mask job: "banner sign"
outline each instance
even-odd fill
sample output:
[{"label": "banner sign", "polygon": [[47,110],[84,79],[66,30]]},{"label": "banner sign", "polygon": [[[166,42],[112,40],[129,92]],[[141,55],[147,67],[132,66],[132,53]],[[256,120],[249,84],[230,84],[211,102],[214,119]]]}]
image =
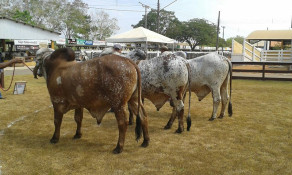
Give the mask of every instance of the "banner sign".
[{"label": "banner sign", "polygon": [[93,45],[93,41],[91,40],[89,40],[77,39],[77,45]]},{"label": "banner sign", "polygon": [[67,39],[67,44],[77,44],[77,40],[75,39]]},{"label": "banner sign", "polygon": [[45,43],[49,44],[51,42],[48,40],[14,40],[14,44],[17,45],[34,45],[32,46],[39,45],[41,43]]},{"label": "banner sign", "polygon": [[93,45],[93,41],[91,40],[87,40],[83,43],[86,45]]},{"label": "banner sign", "polygon": [[30,45],[16,45],[16,50],[19,51],[35,50],[38,50],[39,49],[39,45],[34,45],[36,46]]},{"label": "banner sign", "polygon": [[106,44],[106,42],[104,41],[95,41],[94,40],[93,45],[100,46],[105,46]]}]

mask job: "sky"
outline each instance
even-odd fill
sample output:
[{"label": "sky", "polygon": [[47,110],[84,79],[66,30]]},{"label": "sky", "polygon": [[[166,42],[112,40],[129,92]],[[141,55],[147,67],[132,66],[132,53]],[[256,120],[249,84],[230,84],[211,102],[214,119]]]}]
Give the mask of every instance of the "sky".
[{"label": "sky", "polygon": [[[175,12],[175,16],[181,21],[187,21],[194,18],[202,18],[214,23],[217,24],[219,10],[220,12],[220,24],[221,30],[220,37],[223,37],[223,25],[224,27],[224,37],[225,39],[239,35],[240,36],[247,37],[252,31],[259,30],[291,30],[292,14],[292,0],[275,0],[271,1],[267,0],[175,0],[160,0],[160,7],[163,8],[166,6],[165,10]],[[102,10],[109,14],[111,18],[116,18],[118,21],[118,25],[121,29],[115,33],[117,34],[122,33],[132,29],[131,25],[136,24],[142,19],[145,12],[145,9],[139,2],[149,6],[154,9],[157,9],[157,4],[158,0],[82,0],[90,6],[90,12],[94,12],[96,10]]]}]

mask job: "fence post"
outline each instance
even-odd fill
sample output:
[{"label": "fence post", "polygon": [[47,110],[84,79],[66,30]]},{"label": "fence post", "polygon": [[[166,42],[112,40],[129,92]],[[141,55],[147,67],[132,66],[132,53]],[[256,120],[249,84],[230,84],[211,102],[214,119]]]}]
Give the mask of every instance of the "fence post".
[{"label": "fence post", "polygon": [[252,60],[254,63],[255,53],[255,46],[253,46],[252,51]]},{"label": "fence post", "polygon": [[245,59],[245,39],[243,39],[243,52],[242,50],[243,60],[242,61],[246,60]]},{"label": "fence post", "polygon": [[263,63],[263,69],[262,76],[262,80],[266,79],[265,78],[265,63]]}]

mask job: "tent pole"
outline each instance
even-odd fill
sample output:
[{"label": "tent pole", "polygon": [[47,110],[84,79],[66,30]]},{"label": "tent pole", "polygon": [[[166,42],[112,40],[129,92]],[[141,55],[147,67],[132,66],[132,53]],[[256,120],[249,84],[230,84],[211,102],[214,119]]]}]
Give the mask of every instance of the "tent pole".
[{"label": "tent pole", "polygon": [[146,59],[148,59],[148,42],[146,41],[145,45]]},{"label": "tent pole", "polygon": [[172,45],[173,47],[172,48],[172,52],[174,52],[174,42]]}]

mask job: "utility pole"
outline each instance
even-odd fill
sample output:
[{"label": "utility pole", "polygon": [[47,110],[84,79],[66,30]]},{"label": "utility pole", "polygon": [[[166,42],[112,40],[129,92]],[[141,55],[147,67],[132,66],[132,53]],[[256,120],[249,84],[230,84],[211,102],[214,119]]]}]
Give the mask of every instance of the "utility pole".
[{"label": "utility pole", "polygon": [[157,29],[157,33],[160,33],[159,29],[160,15],[160,4],[159,0],[158,0],[157,5],[157,24],[156,25]]},{"label": "utility pole", "polygon": [[220,19],[220,10],[218,16],[217,30],[217,36],[216,47],[216,51],[218,51],[219,37],[219,33]]},{"label": "utility pole", "polygon": [[224,32],[225,26],[221,26],[223,29],[223,39],[225,39],[224,36]]},{"label": "utility pole", "polygon": [[157,7],[157,26],[156,24],[157,29],[157,33],[160,33],[159,29],[160,21],[160,11],[172,4],[178,0],[175,0],[167,5],[161,9],[160,8],[160,1],[158,0]]},{"label": "utility pole", "polygon": [[150,7],[140,2],[139,2],[142,6],[143,7],[145,8],[145,17],[144,15],[145,19],[145,27],[147,30],[147,8],[151,8]]}]

